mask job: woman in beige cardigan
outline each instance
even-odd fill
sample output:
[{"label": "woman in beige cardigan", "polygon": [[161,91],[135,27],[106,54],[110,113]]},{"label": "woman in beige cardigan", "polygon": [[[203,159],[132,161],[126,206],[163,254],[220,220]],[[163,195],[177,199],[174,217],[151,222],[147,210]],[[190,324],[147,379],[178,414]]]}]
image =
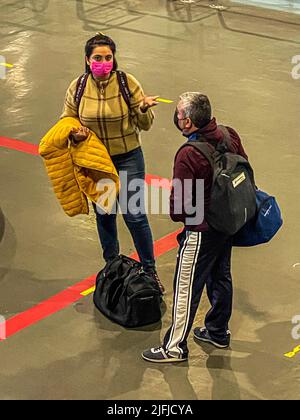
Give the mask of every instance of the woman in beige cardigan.
[{"label": "woman in beige cardigan", "polygon": [[[86,70],[86,77],[82,79],[76,78],[70,85],[66,95],[64,109],[62,117],[72,116],[80,119],[82,127],[69,133],[74,142],[83,141],[87,138],[89,129],[95,132],[105,145],[117,170],[121,174],[121,191],[119,202],[125,222],[132,236],[136,249],[145,271],[154,277],[163,293],[164,289],[157,275],[154,255],[152,235],[145,209],[144,202],[140,203],[139,209],[129,208],[130,199],[137,193],[128,190],[129,183],[134,179],[145,180],[145,165],[143,153],[141,147],[140,132],[151,128],[154,116],[151,108],[157,104],[157,96],[145,96],[140,83],[130,74],[122,74],[129,93],[127,98],[120,86],[121,84],[117,69],[116,52],[116,46],[112,39],[102,34],[98,34],[86,42],[85,48]],[[117,230],[116,214],[104,215],[95,207],[98,231],[105,261],[109,261],[115,258],[120,252]],[[85,87],[81,97],[78,102],[78,90],[82,80]],[[122,184],[125,174],[127,178],[127,186]],[[144,191],[139,191],[142,197]]]}]

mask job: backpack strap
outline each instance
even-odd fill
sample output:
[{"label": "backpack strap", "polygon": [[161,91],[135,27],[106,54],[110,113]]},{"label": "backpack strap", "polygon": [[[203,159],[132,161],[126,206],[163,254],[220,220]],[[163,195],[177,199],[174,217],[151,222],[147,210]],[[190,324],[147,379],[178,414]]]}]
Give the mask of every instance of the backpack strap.
[{"label": "backpack strap", "polygon": [[77,107],[77,112],[79,109],[80,103],[86,86],[89,75],[89,73],[85,73],[81,76],[80,76],[77,82],[76,89],[74,97],[74,101]]},{"label": "backpack strap", "polygon": [[201,152],[208,161],[213,169],[214,169],[214,157],[217,152],[216,151],[213,147],[206,142],[201,141],[197,140],[198,141],[190,141],[186,143],[185,144],[180,150],[185,147],[187,146],[191,146]]},{"label": "backpack strap", "polygon": [[[225,150],[230,152],[231,144],[231,136],[227,127],[223,126],[224,125],[219,125],[218,127],[222,132],[224,135],[224,137],[222,143],[219,145],[224,148],[224,145],[227,150]],[[218,146],[215,148],[218,149]]]},{"label": "backpack strap", "polygon": [[129,88],[128,81],[126,73],[123,72],[118,70],[117,73],[118,82],[120,87],[121,93],[130,111],[131,107],[130,99],[132,96],[132,95]]},{"label": "backpack strap", "polygon": [[213,170],[215,165],[214,163],[217,158],[221,158],[225,153],[230,151],[231,137],[228,129],[224,126],[221,125],[217,127],[222,131],[224,135],[224,139],[220,144],[215,141],[208,141],[205,136],[199,134],[196,140],[189,141],[183,145],[179,152],[183,148],[187,146],[192,146],[202,153],[209,162]]}]

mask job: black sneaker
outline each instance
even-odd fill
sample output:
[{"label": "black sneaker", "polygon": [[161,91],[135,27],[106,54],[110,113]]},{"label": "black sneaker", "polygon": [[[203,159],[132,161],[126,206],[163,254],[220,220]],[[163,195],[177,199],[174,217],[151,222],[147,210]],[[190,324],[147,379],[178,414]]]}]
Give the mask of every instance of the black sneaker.
[{"label": "black sneaker", "polygon": [[216,340],[211,337],[208,331],[205,327],[201,328],[195,328],[194,333],[194,337],[196,340],[209,343],[220,349],[227,348],[229,347],[230,343],[231,334],[229,330],[227,331],[227,335],[225,339],[223,340]]},{"label": "black sneaker", "polygon": [[142,358],[147,361],[149,362],[158,363],[170,363],[183,362],[187,360],[187,357],[179,358],[168,355],[162,347],[158,347],[156,348],[152,348],[143,352],[142,354]]}]

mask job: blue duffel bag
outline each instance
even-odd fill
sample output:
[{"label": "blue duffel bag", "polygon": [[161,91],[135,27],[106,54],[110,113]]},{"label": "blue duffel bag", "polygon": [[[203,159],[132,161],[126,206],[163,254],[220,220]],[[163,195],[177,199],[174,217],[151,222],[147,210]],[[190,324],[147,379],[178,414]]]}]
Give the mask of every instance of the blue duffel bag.
[{"label": "blue duffel bag", "polygon": [[283,222],[280,209],[275,198],[260,190],[256,190],[256,194],[257,212],[255,217],[250,221],[239,231],[233,236],[233,246],[244,247],[250,247],[269,242],[275,235],[282,226]]}]

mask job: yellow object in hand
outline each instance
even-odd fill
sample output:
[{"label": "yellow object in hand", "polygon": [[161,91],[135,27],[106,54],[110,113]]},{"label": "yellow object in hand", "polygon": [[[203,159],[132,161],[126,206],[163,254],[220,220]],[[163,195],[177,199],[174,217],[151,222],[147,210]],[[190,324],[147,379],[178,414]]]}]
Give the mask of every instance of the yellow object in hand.
[{"label": "yellow object in hand", "polygon": [[11,64],[0,62],[0,66],[1,65],[5,67],[11,68],[14,66]]},{"label": "yellow object in hand", "polygon": [[159,102],[169,104],[173,103],[174,101],[166,99],[161,98],[157,98],[156,101]]}]

